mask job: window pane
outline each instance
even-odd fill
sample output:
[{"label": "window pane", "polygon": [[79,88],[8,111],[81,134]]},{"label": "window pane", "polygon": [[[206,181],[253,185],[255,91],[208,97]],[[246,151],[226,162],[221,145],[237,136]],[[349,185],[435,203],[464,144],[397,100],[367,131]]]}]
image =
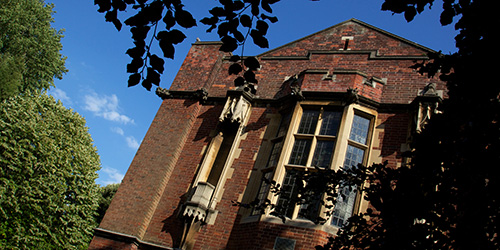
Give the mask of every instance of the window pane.
[{"label": "window pane", "polygon": [[336,136],[338,131],[339,126],[341,117],[341,113],[339,112],[325,111],[323,114],[322,119],[323,119],[320,130],[320,135],[327,135]]},{"label": "window pane", "polygon": [[318,219],[320,209],[321,205],[322,196],[320,195],[309,201],[311,202],[307,204],[301,204],[299,210],[298,218],[307,219],[315,221]]},{"label": "window pane", "polygon": [[370,122],[370,120],[366,118],[356,115],[354,117],[350,135],[349,139],[355,141],[359,143],[366,144]]},{"label": "window pane", "polygon": [[[256,199],[258,200],[259,204],[259,205],[263,204],[266,199],[270,188],[270,184],[269,181],[271,181],[272,176],[273,172],[265,172],[267,173],[263,174],[260,186]],[[263,211],[254,208],[251,214],[254,215],[261,214]]]},{"label": "window pane", "polygon": [[304,165],[306,165],[310,149],[311,144],[311,140],[307,139],[297,139],[294,144],[290,158],[289,164],[300,165],[306,166]]},{"label": "window pane", "polygon": [[295,248],[295,240],[290,239],[286,238],[277,237],[275,243],[273,250],[294,250]]},{"label": "window pane", "polygon": [[348,145],[344,163],[344,168],[350,168],[353,166],[357,166],[358,164],[363,162],[364,152],[364,150],[353,146],[352,145]]},{"label": "window pane", "polygon": [[299,127],[298,132],[296,133],[307,134],[314,134],[317,122],[318,121],[319,111],[308,110],[304,110]]},{"label": "window pane", "polygon": [[356,192],[354,190],[350,191],[348,187],[344,187],[340,190],[341,194],[337,198],[337,202],[333,213],[331,221],[331,225],[338,226],[340,227],[344,225],[352,214],[353,209],[356,196]]},{"label": "window pane", "polygon": [[330,165],[334,147],[335,143],[334,141],[323,141],[319,140],[321,141],[317,141],[315,152],[313,157],[312,166],[320,167],[321,168],[328,168]]},{"label": "window pane", "polygon": [[277,165],[281,151],[283,142],[282,140],[273,144],[273,148],[272,149],[271,154],[268,161],[267,167],[274,167]]},{"label": "window pane", "polygon": [[279,197],[276,209],[278,213],[284,214],[286,216],[291,218],[293,215],[295,204],[296,203],[291,200],[298,195],[297,192],[298,187],[296,184],[296,175],[297,171],[293,170],[288,170],[283,181],[281,193]]},{"label": "window pane", "polygon": [[[353,209],[356,196],[356,192],[352,189],[350,192],[349,187],[340,187],[340,192],[341,192],[337,198],[337,203],[334,209],[333,216],[332,214],[331,224],[337,226],[342,226],[347,220],[351,216]],[[349,168],[363,162],[364,150],[355,147],[351,145],[348,145],[344,163],[344,168]]]},{"label": "window pane", "polygon": [[279,126],[278,132],[276,137],[278,137],[285,136],[288,129],[291,117],[291,113],[287,113],[283,115],[280,124],[280,128]]}]

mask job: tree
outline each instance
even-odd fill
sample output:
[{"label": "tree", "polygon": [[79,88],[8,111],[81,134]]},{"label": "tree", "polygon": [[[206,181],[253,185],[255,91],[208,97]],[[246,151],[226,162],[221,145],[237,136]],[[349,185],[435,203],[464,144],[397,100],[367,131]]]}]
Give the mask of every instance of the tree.
[{"label": "tree", "polygon": [[45,90],[54,85],[54,78],[61,78],[63,74],[68,70],[64,67],[65,59],[60,53],[62,46],[60,42],[62,35],[62,31],[58,31],[51,27],[53,9],[53,5],[47,5],[41,0],[0,0],[0,100],[30,90]]},{"label": "tree", "polygon": [[[431,54],[430,59],[423,62],[416,62],[415,67],[420,73],[439,78],[447,83],[448,97],[440,107],[441,114],[434,115],[423,132],[414,139],[411,163],[398,169],[390,169],[384,163],[362,168],[353,175],[345,175],[346,179],[366,178],[370,185],[365,191],[366,197],[372,204],[372,208],[364,214],[352,218],[349,223],[328,245],[317,247],[323,249],[497,249],[500,245],[498,234],[499,196],[499,182],[496,168],[500,159],[500,87],[491,76],[496,70],[496,64],[491,62],[500,55],[496,47],[496,27],[500,26],[496,13],[498,9],[495,1],[479,0],[444,0],[440,21],[441,25],[454,24],[459,33],[455,39],[459,51],[451,55]],[[132,37],[137,45],[126,52],[133,58],[127,68],[130,74],[129,87],[141,82],[149,90],[152,84],[160,84],[157,75],[163,71],[163,62],[149,53],[151,43],[146,44],[145,40],[150,30],[154,32],[150,41],[158,40],[165,57],[172,58],[174,51],[173,45],[183,41],[184,37],[181,31],[171,29],[177,24],[187,29],[195,24],[194,20],[183,8],[182,1],[154,0],[95,0],[100,12],[106,12],[106,20],[114,23],[117,28],[122,28],[117,13],[131,5],[138,12],[126,20],[125,24],[131,26]],[[210,26],[209,31],[216,29],[223,43],[221,50],[231,52],[244,43],[249,34],[254,43],[263,48],[267,47],[266,33],[269,23],[275,22],[278,18],[268,16],[272,11],[270,6],[277,1],[221,0],[220,5],[209,10],[210,16],[199,21]],[[382,10],[403,15],[409,23],[420,13],[433,6],[435,0],[384,0]],[[322,187],[317,185],[311,189],[304,185],[302,192],[326,191],[343,180],[324,180]],[[230,66],[230,74],[243,72],[243,66]],[[166,24],[167,30],[156,32],[160,20]],[[233,61],[237,62],[242,58],[235,57]],[[305,179],[314,177],[304,175]],[[248,32],[241,32],[244,27]]]},{"label": "tree", "polygon": [[96,225],[94,218],[97,209],[98,187],[95,182],[100,165],[99,158],[83,118],[75,112],[66,108],[60,103],[45,94],[27,92],[3,101],[0,106],[0,248],[17,249],[70,249],[83,248],[91,240],[92,230]]},{"label": "tree", "polygon": [[103,187],[99,187],[99,198],[98,203],[99,205],[97,210],[96,223],[99,224],[102,220],[109,206],[114,195],[118,189],[120,185],[120,184],[116,183],[114,184],[109,184]]},{"label": "tree", "polygon": [[[354,216],[340,234],[326,245],[316,247],[319,249],[499,249],[500,245],[498,230],[500,212],[498,199],[500,189],[497,168],[500,157],[500,85],[494,81],[489,73],[496,71],[496,66],[490,59],[499,56],[499,52],[491,49],[495,42],[495,31],[484,26],[485,22],[496,28],[500,23],[495,15],[496,7],[492,1],[448,0],[443,3],[441,18],[442,25],[450,25],[455,17],[459,18],[454,27],[461,32],[456,38],[458,52],[452,55],[430,54],[432,60],[416,64],[415,68],[421,72],[430,76],[438,76],[447,83],[448,97],[440,107],[440,114],[434,115],[422,133],[416,136],[413,145],[412,160],[408,165],[398,169],[391,169],[381,165],[375,165],[367,168],[367,176],[370,186],[364,191],[373,208],[362,215]],[[408,22],[427,5],[431,5],[433,0],[407,1],[387,1],[383,4],[383,9],[404,14]]]}]

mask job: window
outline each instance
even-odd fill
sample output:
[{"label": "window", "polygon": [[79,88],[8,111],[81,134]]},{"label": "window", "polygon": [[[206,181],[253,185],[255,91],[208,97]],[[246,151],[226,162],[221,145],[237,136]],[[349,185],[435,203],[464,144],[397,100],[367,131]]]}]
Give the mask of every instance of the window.
[{"label": "window", "polygon": [[274,244],[273,250],[294,250],[295,248],[295,240],[286,238],[278,237],[277,237],[275,241],[275,246]]},{"label": "window", "polygon": [[[326,168],[330,166],[331,161],[334,150],[336,138],[341,118],[341,111],[326,111],[321,109],[319,110],[304,110],[299,125],[297,132],[295,135],[295,140],[290,157],[289,162],[290,165],[308,166],[314,166],[322,168]],[[314,152],[310,150],[314,148]]]},{"label": "window", "polygon": [[[283,113],[278,130],[275,137],[270,141],[273,143],[270,155],[265,168],[263,170],[262,177],[256,199],[257,199],[261,205],[267,198],[269,192],[270,186],[269,181],[273,178],[274,170],[278,163],[282,149],[283,145],[284,139],[288,130],[292,114],[288,111]],[[258,209],[253,209],[250,215],[257,215],[263,213]]]},{"label": "window", "polygon": [[[296,125],[289,128],[293,130],[292,138],[281,138],[279,146],[284,158],[282,166],[277,166],[282,177],[280,181],[282,187],[282,191],[276,201],[280,213],[291,219],[302,218],[312,218],[318,216],[321,210],[320,196],[316,204],[300,205],[295,204],[294,199],[298,196],[297,175],[305,171],[314,171],[318,168],[330,168],[335,169],[341,166],[347,168],[360,163],[365,163],[369,146],[372,126],[372,117],[356,109],[352,105],[344,108],[328,107],[304,106],[299,107],[296,117],[289,122]],[[341,226],[352,214],[354,208],[357,193],[346,188],[340,187],[343,195],[339,197],[329,223],[334,226]],[[275,156],[274,147],[269,160],[279,158],[281,153]],[[291,147],[287,150],[281,149],[285,147]]]},{"label": "window", "polygon": [[[367,144],[370,125],[370,120],[364,117],[355,114],[353,120],[349,138],[343,166],[346,169],[350,168],[364,162],[365,153],[368,148]],[[346,187],[340,187],[342,195],[337,198],[337,202],[332,215],[331,221],[331,225],[338,226],[342,226],[352,214],[356,197],[356,192],[353,191]]]}]

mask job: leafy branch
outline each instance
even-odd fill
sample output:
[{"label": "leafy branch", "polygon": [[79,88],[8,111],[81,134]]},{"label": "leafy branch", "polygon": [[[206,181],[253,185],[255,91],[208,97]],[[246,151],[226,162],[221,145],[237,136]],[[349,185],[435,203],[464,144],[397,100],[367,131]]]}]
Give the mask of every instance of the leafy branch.
[{"label": "leafy branch", "polygon": [[[178,27],[188,29],[197,25],[196,20],[189,11],[185,10],[181,0],[95,0],[94,4],[99,6],[98,12],[105,13],[105,20],[114,24],[115,28],[120,31],[123,25],[118,16],[118,12],[125,12],[129,6],[136,12],[124,21],[124,25],[129,26],[135,46],[127,50],[126,54],[131,57],[131,61],[127,66],[127,71],[130,75],[128,82],[129,87],[140,84],[149,91],[153,85],[159,86],[161,74],[164,70],[164,60],[159,56],[150,52],[155,40],[158,44],[165,58],[173,59],[175,52],[174,46],[184,41],[186,36]],[[219,0],[220,5],[209,10],[210,17],[201,18],[200,22],[208,26],[207,32],[211,32],[216,29],[222,43],[220,50],[224,52],[233,52],[241,45],[243,55],[244,45],[250,35],[253,43],[262,48],[268,48],[269,44],[266,37],[269,26],[268,22],[273,23],[278,21],[277,17],[271,16],[272,10],[271,5],[280,0]],[[242,74],[235,79],[235,86],[250,84],[251,91],[255,93],[254,84],[258,84],[254,72],[259,69],[260,65],[255,57],[231,57],[232,64],[228,73],[237,75]],[[158,30],[158,25],[161,20],[165,25],[165,29]],[[151,39],[147,45],[146,41],[147,37]],[[236,64],[240,65],[241,69]]]}]

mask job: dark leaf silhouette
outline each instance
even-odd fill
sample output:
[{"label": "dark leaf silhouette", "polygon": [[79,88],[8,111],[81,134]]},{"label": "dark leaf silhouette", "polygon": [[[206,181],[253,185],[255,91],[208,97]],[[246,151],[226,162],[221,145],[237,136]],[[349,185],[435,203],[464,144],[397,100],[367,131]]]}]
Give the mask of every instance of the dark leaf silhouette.
[{"label": "dark leaf silhouette", "polygon": [[157,38],[160,40],[162,40],[169,43],[176,44],[183,42],[186,37],[184,33],[178,30],[174,29],[175,30],[167,31],[162,31],[158,33]]},{"label": "dark leaf silhouette", "polygon": [[233,62],[237,62],[241,60],[241,57],[238,55],[232,55],[229,60],[229,61]]},{"label": "dark leaf silhouette", "polygon": [[150,56],[150,64],[152,67],[154,69],[161,74],[163,73],[164,69],[164,60],[156,55],[154,54]]},{"label": "dark leaf silhouette", "polygon": [[148,26],[139,26],[137,27],[132,27],[130,30],[132,34],[132,38],[137,41],[146,39],[148,33],[150,29],[150,27]]},{"label": "dark leaf silhouette", "polygon": [[252,25],[252,20],[249,15],[244,14],[240,17],[240,21],[243,27],[251,27]]},{"label": "dark leaf silhouette", "polygon": [[103,13],[110,10],[111,8],[111,0],[95,0],[94,3],[94,4],[99,6],[98,12]]},{"label": "dark leaf silhouette", "polygon": [[266,39],[260,31],[253,29],[252,29],[250,33],[251,38],[252,37],[254,44],[262,48],[268,48],[269,46],[268,40]]},{"label": "dark leaf silhouette", "polygon": [[179,24],[181,27],[186,28],[190,28],[194,26],[196,26],[196,21],[190,13],[184,10],[180,9],[181,10],[176,10],[175,15],[175,19],[178,25]]},{"label": "dark leaf silhouette", "polygon": [[257,78],[256,80],[255,74],[252,70],[249,70],[245,71],[245,72],[243,76],[246,82],[253,83],[258,83]]},{"label": "dark leaf silhouette", "polygon": [[170,10],[168,10],[164,18],[163,17],[163,21],[166,25],[166,29],[169,30],[176,24],[175,18],[172,11]]},{"label": "dark leaf silhouette", "polygon": [[235,38],[228,36],[223,36],[221,40],[223,43],[223,45],[221,45],[220,50],[226,52],[231,52],[235,50],[238,46],[237,41]]},{"label": "dark leaf silhouette", "polygon": [[242,64],[236,63],[232,63],[234,64],[231,64],[228,70],[229,75],[233,75],[232,74],[236,75],[240,73],[243,69],[241,65]]},{"label": "dark leaf silhouette", "polygon": [[143,87],[149,91],[150,91],[152,87],[152,83],[151,80],[146,78],[146,79],[143,80],[141,84]]},{"label": "dark leaf silhouette", "polygon": [[136,73],[139,69],[140,68],[144,65],[143,62],[142,58],[134,58],[127,66],[127,72],[130,73]]},{"label": "dark leaf silhouette", "polygon": [[147,73],[146,80],[150,81],[153,84],[159,86],[160,80],[160,74],[157,72],[152,68],[148,67],[147,69]]},{"label": "dark leaf silhouette", "polygon": [[415,8],[416,7],[411,6],[407,6],[407,8],[404,14],[404,16],[407,22],[411,22],[414,18],[416,16],[417,12]]},{"label": "dark leaf silhouette", "polygon": [[164,56],[164,57],[172,59],[174,59],[175,49],[172,43],[171,43],[166,40],[160,40],[159,44]]},{"label": "dark leaf silhouette", "polygon": [[242,77],[241,76],[237,77],[234,81],[234,85],[237,86],[235,87],[242,86],[245,84],[245,79]]},{"label": "dark leaf silhouette", "polygon": [[146,51],[144,47],[134,47],[127,50],[126,54],[133,58],[142,58],[145,52]]},{"label": "dark leaf silhouette", "polygon": [[128,87],[131,87],[136,85],[140,82],[141,78],[141,75],[139,73],[135,73],[131,75],[130,74],[128,81]]},{"label": "dark leaf silhouette", "polygon": [[269,26],[265,21],[259,20],[258,20],[256,24],[256,28],[263,36],[267,34],[267,29],[268,31]]},{"label": "dark leaf silhouette", "polygon": [[246,59],[245,57],[244,64],[245,66],[252,70],[258,70],[256,69],[260,68],[260,64],[256,57],[247,57]]}]

